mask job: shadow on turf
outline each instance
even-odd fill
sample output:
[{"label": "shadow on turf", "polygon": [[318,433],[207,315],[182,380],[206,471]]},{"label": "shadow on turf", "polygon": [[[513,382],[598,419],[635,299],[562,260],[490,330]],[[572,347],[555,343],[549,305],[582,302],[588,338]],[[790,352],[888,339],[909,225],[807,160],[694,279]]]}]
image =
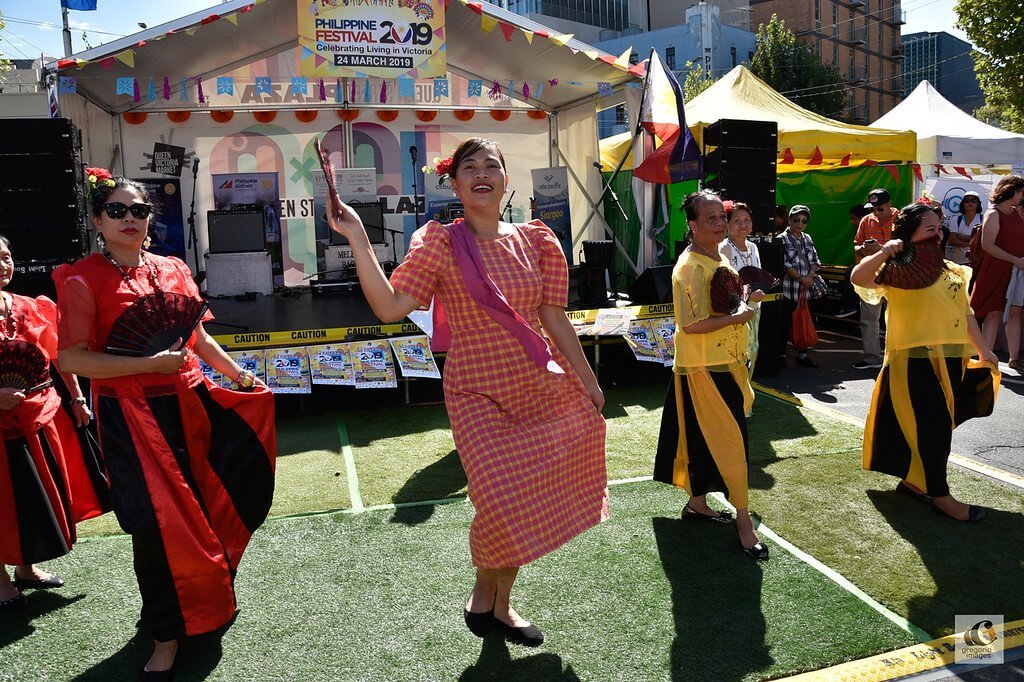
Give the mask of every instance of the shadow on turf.
[{"label": "shadow on turf", "polygon": [[[906,498],[891,490],[868,490],[867,495],[894,530],[915,547],[936,585],[935,593],[912,596],[907,603],[907,619],[936,637],[952,633],[956,614],[985,614],[1002,615],[1007,622],[1024,618],[1024,602],[1020,598],[1024,575],[1020,557],[1020,538],[1024,537],[1024,515],[991,509],[987,518],[978,523],[964,523],[934,514],[926,505]],[[886,563],[879,562],[879,570],[885,570]],[[983,506],[985,500],[973,500]],[[894,573],[893,580],[901,578]]]},{"label": "shadow on turf", "polygon": [[580,682],[580,678],[573,670],[571,665],[566,668],[561,657],[552,653],[542,653],[513,660],[507,643],[500,635],[490,635],[483,640],[481,652],[477,662],[465,670],[459,677],[459,682],[475,682],[483,680],[496,680],[511,681],[520,680],[534,682],[538,680],[570,682]]},{"label": "shadow on turf", "polygon": [[[393,503],[398,504],[443,499],[453,496],[463,497],[462,491],[468,483],[456,450],[452,450],[448,454],[416,472],[408,478],[392,499]],[[430,519],[434,512],[434,505],[420,505],[396,508],[390,521],[411,526],[423,523]]]},{"label": "shadow on turf", "polygon": [[26,593],[28,604],[23,610],[4,612],[0,616],[0,650],[9,645],[32,634],[35,630],[32,621],[85,598],[86,594],[79,594],[69,598],[53,591],[37,590]]},{"label": "shadow on turf", "polygon": [[[71,682],[109,682],[110,680],[141,679],[139,674],[153,650],[153,640],[148,629],[140,629],[120,650],[75,678]],[[223,654],[221,641],[231,625],[230,623],[216,631],[184,639],[180,643],[174,667],[174,678],[180,680],[205,680],[219,664]]]},{"label": "shadow on turf", "polygon": [[774,662],[765,640],[766,622],[761,609],[762,567],[741,553],[733,526],[720,526],[689,519],[654,517],[652,523],[662,566],[671,586],[675,631],[670,654],[672,680],[737,680],[768,667]]}]

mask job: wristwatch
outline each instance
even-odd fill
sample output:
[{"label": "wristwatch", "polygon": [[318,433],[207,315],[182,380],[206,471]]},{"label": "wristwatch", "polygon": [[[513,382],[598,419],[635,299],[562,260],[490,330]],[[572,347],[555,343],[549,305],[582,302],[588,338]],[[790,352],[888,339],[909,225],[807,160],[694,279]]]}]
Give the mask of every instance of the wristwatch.
[{"label": "wristwatch", "polygon": [[72,398],[70,402],[74,405],[75,404],[87,405],[87,398],[83,396],[83,397]]},{"label": "wristwatch", "polygon": [[254,387],[255,383],[255,374],[248,370],[242,369],[237,377],[236,382],[242,389],[250,389]]}]

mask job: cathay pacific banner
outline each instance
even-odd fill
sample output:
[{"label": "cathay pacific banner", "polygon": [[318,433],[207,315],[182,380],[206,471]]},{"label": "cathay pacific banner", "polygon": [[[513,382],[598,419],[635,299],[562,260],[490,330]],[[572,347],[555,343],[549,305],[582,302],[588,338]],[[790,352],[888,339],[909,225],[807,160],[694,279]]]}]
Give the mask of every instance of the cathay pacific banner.
[{"label": "cathay pacific banner", "polygon": [[568,172],[566,167],[532,169],[534,205],[533,216],[543,221],[558,237],[569,265],[573,264]]}]

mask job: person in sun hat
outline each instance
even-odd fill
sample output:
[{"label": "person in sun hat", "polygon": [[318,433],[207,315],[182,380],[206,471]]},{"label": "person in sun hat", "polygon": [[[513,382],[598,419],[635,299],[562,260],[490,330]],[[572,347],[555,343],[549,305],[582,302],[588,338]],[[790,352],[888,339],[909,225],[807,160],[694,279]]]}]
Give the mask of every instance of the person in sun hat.
[{"label": "person in sun hat", "polygon": [[[875,188],[868,193],[866,207],[870,205],[870,212],[862,218],[854,238],[854,256],[856,262],[880,250],[891,237],[894,222],[898,212],[892,206],[891,196],[885,188]],[[854,369],[862,370],[879,369],[882,365],[882,350],[880,334],[880,322],[884,303],[873,304],[861,299],[860,304],[860,330],[864,357],[852,364]]]}]

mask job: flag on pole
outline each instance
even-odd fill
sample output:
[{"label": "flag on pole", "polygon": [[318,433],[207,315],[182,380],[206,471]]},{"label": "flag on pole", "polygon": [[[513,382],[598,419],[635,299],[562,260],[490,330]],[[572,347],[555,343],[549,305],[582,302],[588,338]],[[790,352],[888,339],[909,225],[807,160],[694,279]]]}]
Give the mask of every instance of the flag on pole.
[{"label": "flag on pole", "polygon": [[97,0],[61,0],[61,6],[70,10],[88,11],[97,10]]},{"label": "flag on pole", "polygon": [[685,121],[684,102],[682,89],[672,72],[663,65],[656,51],[652,51],[648,65],[640,117],[641,127],[661,142],[660,147],[646,158],[633,172],[634,177],[656,184],[668,184],[701,177],[702,165],[699,149]]}]

